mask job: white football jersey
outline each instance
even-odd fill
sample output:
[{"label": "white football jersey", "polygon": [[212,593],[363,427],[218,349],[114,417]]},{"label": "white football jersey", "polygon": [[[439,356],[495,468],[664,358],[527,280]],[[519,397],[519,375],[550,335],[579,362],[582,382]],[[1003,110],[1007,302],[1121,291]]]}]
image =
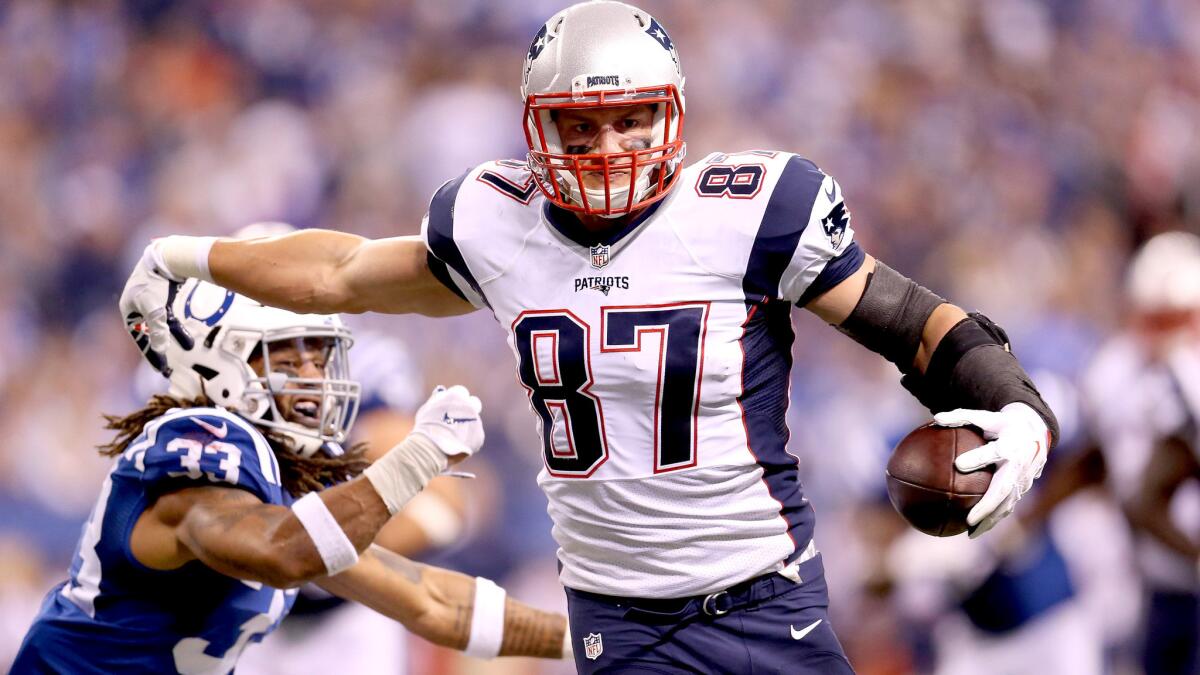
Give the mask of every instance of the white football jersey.
[{"label": "white football jersey", "polygon": [[1166,360],[1168,371],[1180,400],[1181,422],[1179,432],[1181,436],[1187,439],[1200,460],[1200,343],[1188,342],[1172,350]]},{"label": "white football jersey", "polygon": [[[1111,339],[1102,346],[1085,373],[1081,389],[1085,418],[1104,456],[1110,489],[1122,503],[1136,497],[1142,483],[1142,476],[1158,441],[1168,436],[1181,433],[1196,436],[1195,420],[1200,418],[1200,391],[1195,384],[1200,375],[1200,357],[1188,350],[1178,350],[1168,359],[1154,362],[1133,335],[1123,334]],[[1137,537],[1135,557],[1143,575],[1155,588],[1190,590],[1198,583],[1195,562],[1185,558],[1146,534]],[[1195,485],[1185,483],[1172,499],[1171,511],[1175,524],[1191,535],[1200,532],[1200,492]]]},{"label": "white football jersey", "polygon": [[474,305],[489,308],[506,332],[540,432],[544,464],[538,480],[547,496],[559,553],[562,583],[570,588],[612,595],[667,598],[711,592],[782,567],[812,553],[813,516],[800,486],[786,428],[792,343],[791,309],[850,276],[862,263],[838,184],[807,160],[788,153],[755,151],[711,155],[684,170],[674,191],[619,231],[596,237],[543,198],[523,162],[501,161],[481,165],[443,186],[434,197],[422,229],[435,275]]}]

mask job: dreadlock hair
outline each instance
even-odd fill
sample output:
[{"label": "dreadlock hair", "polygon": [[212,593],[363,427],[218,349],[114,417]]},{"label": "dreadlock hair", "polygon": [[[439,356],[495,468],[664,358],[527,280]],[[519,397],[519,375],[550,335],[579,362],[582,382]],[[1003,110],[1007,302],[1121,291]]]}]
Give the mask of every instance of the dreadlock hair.
[{"label": "dreadlock hair", "polygon": [[[357,477],[370,463],[364,456],[367,444],[359,443],[348,449],[343,455],[335,457],[314,456],[305,458],[293,451],[295,441],[274,430],[261,430],[279,462],[280,474],[284,489],[296,498]],[[103,414],[106,429],[117,431],[113,440],[97,447],[102,456],[115,457],[123,453],[150,422],[174,409],[213,406],[213,402],[205,396],[189,400],[182,400],[166,395],[159,394],[151,397],[146,406],[125,416]]]},{"label": "dreadlock hair", "polygon": [[275,430],[262,430],[280,465],[281,478],[284,488],[294,497],[298,498],[310,492],[315,492],[356,477],[371,463],[365,458],[366,443],[358,443],[345,450],[341,456],[323,456],[316,454],[306,458],[292,450],[294,441]]}]

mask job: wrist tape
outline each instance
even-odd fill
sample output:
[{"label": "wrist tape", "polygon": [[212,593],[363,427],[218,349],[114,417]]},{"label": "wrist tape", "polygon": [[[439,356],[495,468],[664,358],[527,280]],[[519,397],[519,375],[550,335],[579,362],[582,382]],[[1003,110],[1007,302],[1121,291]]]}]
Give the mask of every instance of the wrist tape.
[{"label": "wrist tape", "polygon": [[208,260],[211,249],[218,237],[200,237],[172,235],[159,240],[156,244],[159,250],[161,262],[166,269],[162,270],[168,276],[181,279],[194,278],[213,283]]},{"label": "wrist tape", "polygon": [[372,485],[393,515],[399,511],[437,475],[448,467],[448,458],[431,439],[419,433],[413,433],[366,469],[363,474]]}]

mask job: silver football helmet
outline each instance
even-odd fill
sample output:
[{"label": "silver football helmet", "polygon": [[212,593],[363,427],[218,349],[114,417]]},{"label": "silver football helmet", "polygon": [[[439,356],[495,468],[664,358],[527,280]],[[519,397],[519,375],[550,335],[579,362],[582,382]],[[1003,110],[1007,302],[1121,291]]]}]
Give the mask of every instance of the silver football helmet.
[{"label": "silver football helmet", "polygon": [[[171,305],[172,317],[191,338],[190,349],[172,336],[165,353],[170,395],[186,400],[204,396],[260,426],[275,430],[293,441],[293,450],[306,458],[323,449],[330,455],[339,455],[358,411],[360,385],[349,377],[348,351],[353,342],[351,334],[336,315],[303,315],[265,305],[216,285],[193,279],[180,286]],[[292,368],[272,362],[271,349],[295,346],[300,354],[318,353],[312,364],[323,373],[321,377],[301,377],[302,364]],[[281,410],[276,396],[290,397],[290,410]],[[251,361],[261,356],[261,374],[252,368]]]},{"label": "silver football helmet", "polygon": [[[682,136],[684,113],[684,80],[675,46],[662,26],[648,12],[620,2],[597,0],[574,5],[551,17],[537,33],[525,59],[521,91],[525,104],[525,129],[529,151],[529,163],[538,186],[551,202],[570,211],[616,218],[663,198],[674,185],[685,148]],[[655,107],[649,146],[615,153],[568,154],[564,148],[553,119],[556,110],[620,107],[646,103]],[[584,173],[603,175],[603,189],[584,187]],[[614,184],[614,171],[624,176],[624,185]]]}]

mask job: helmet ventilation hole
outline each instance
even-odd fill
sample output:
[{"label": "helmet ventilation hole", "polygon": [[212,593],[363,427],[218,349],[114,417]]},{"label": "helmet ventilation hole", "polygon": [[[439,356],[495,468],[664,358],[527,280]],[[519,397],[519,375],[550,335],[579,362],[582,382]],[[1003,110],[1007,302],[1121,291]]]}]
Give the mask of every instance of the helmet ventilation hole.
[{"label": "helmet ventilation hole", "polygon": [[208,334],[205,339],[203,344],[205,348],[211,348],[214,343],[215,339],[220,331],[221,326],[215,326]]},{"label": "helmet ventilation hole", "polygon": [[205,380],[211,380],[217,377],[218,373],[216,370],[200,364],[194,364],[191,368]]}]

